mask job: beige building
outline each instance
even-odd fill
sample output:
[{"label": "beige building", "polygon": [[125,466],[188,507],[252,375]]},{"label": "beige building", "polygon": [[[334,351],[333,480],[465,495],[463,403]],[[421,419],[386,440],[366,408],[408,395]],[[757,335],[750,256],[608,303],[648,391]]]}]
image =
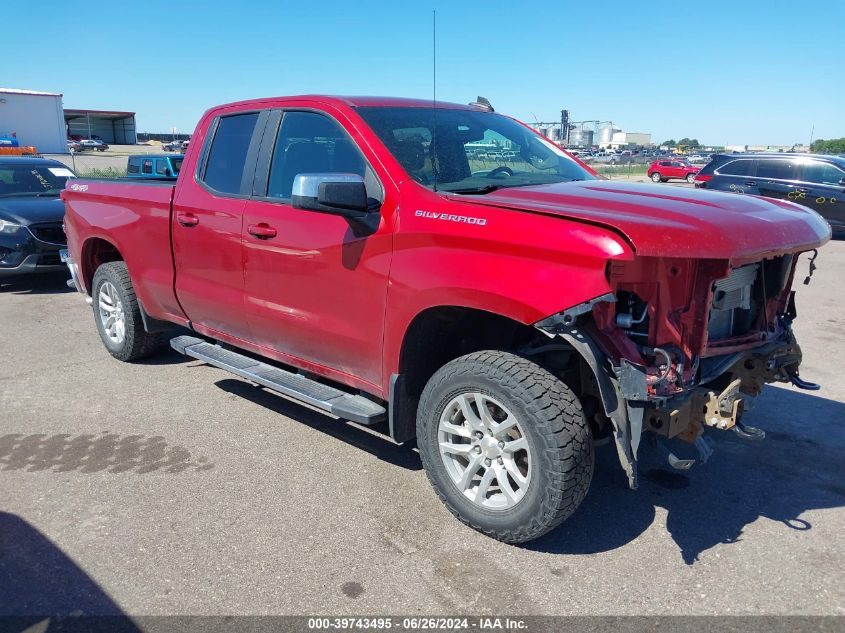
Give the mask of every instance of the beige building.
[{"label": "beige building", "polygon": [[651,145],[651,133],[628,132],[620,131],[613,133],[610,146],[615,149],[620,147],[624,147],[628,145],[647,146]]}]

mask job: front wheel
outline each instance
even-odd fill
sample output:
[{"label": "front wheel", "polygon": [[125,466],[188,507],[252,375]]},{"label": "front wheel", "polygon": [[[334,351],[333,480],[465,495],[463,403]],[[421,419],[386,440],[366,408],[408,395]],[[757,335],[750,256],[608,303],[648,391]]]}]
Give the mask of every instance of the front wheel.
[{"label": "front wheel", "polygon": [[97,270],[93,278],[92,289],[93,309],[97,328],[103,343],[111,355],[122,361],[132,361],[154,354],[162,345],[163,339],[160,333],[151,334],[144,330],[139,304],[124,261],[116,261],[103,264]]},{"label": "front wheel", "polygon": [[510,543],[526,542],[545,534],[568,518],[577,508],[587,493],[592,476],[594,459],[592,436],[578,399],[563,382],[535,363],[509,353],[484,350],[450,362],[435,373],[424,389],[417,413],[417,441],[423,464],[435,491],[450,511],[462,522],[496,539]]},{"label": "front wheel", "polygon": [[688,174],[686,177],[686,181],[690,184],[694,184],[695,174]]}]

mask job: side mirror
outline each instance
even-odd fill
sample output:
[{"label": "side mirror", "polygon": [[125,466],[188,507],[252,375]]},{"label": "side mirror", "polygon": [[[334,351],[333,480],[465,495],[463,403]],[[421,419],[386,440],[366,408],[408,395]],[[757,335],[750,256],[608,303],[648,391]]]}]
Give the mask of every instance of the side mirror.
[{"label": "side mirror", "polygon": [[294,179],[292,189],[291,204],[295,208],[342,216],[353,222],[359,227],[372,234],[377,228],[381,216],[370,205],[364,180],[360,175],[348,173],[315,173],[311,174],[297,174]]}]

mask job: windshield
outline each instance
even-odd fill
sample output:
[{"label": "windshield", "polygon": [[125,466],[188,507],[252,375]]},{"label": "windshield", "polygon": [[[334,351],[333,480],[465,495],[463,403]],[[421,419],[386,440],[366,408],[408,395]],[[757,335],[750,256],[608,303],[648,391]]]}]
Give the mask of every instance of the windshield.
[{"label": "windshield", "polygon": [[429,188],[460,193],[482,193],[500,188],[593,179],[593,175],[552,143],[513,120],[495,113],[471,110],[389,107],[361,107],[357,110],[412,178]]},{"label": "windshield", "polygon": [[65,185],[67,179],[76,176],[67,168],[60,165],[36,165],[14,164],[12,165],[0,165],[0,197],[27,195],[58,195]]}]

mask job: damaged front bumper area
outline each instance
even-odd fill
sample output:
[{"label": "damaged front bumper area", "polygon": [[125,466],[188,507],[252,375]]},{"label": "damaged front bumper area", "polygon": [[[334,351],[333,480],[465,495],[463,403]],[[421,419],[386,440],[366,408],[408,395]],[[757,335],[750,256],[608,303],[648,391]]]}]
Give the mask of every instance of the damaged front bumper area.
[{"label": "damaged front bumper area", "polygon": [[538,330],[578,353],[590,370],[589,380],[581,379],[581,398],[601,401],[599,416],[590,419],[600,430],[610,429],[631,488],[637,487],[637,454],[645,431],[675,468],[688,469],[696,460],[679,458],[669,450],[668,440],[685,440],[696,447],[699,461],[705,461],[714,451],[705,434],[708,429],[730,431],[747,440],[762,439],[766,434],[743,423],[742,414],[750,409],[766,383],[782,382],[813,390],[819,387],[800,378],[801,350],[790,327],[797,314],[791,285],[797,258],[789,255],[733,265],[720,261],[650,260],[609,268],[608,281],[612,291],[534,323]]},{"label": "damaged front bumper area", "polygon": [[[620,372],[620,393],[628,403],[629,417],[641,417],[643,429],[665,439],[679,439],[695,445],[702,463],[712,454],[712,448],[704,435],[704,429],[731,430],[743,439],[754,440],[765,439],[765,432],[742,422],[743,413],[752,409],[765,384],[777,382],[790,383],[805,389],[817,390],[819,386],[802,380],[797,373],[802,360],[801,349],[790,333],[784,340],[774,341],[760,347],[720,359],[725,371],[711,380],[675,397],[636,400],[645,382],[646,376],[628,364]],[[675,468],[684,469],[691,467],[695,460],[680,460],[667,447],[661,445],[670,464]]]},{"label": "damaged front bumper area", "polygon": [[552,336],[559,337],[578,352],[591,368],[606,418],[610,420],[613,436],[621,464],[627,475],[630,488],[637,489],[637,456],[643,432],[650,432],[672,468],[684,470],[690,468],[696,460],[678,458],[663,441],[671,439],[681,440],[695,446],[700,462],[706,462],[714,450],[705,435],[706,429],[731,430],[740,437],[750,440],[764,439],[765,432],[742,423],[743,413],[752,409],[765,384],[777,382],[791,383],[804,389],[817,390],[819,386],[799,378],[798,369],[802,360],[801,350],[790,330],[785,331],[779,340],[771,341],[759,347],[718,358],[705,382],[669,397],[654,395],[654,378],[645,368],[622,359],[617,366],[598,348],[584,329],[573,326],[558,327]]}]

